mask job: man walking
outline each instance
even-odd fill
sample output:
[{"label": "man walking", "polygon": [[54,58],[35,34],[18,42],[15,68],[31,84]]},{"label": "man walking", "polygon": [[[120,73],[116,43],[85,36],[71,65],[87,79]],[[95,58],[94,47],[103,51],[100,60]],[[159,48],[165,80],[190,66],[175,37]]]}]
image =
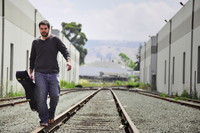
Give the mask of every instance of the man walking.
[{"label": "man walking", "polygon": [[[30,59],[30,69],[29,73],[31,78],[33,79],[33,72],[34,70],[35,88],[35,93],[37,104],[37,110],[39,115],[40,121],[40,125],[43,126],[48,126],[48,124],[54,123],[54,119],[56,107],[58,103],[60,90],[58,78],[59,68],[57,60],[57,56],[58,52],[62,52],[61,53],[66,60],[67,68],[68,71],[71,70],[71,65],[70,56],[68,51],[66,47],[59,38],[50,34],[49,33],[50,29],[50,25],[48,21],[44,20],[39,23],[39,28],[41,35],[41,36],[33,41],[32,44]],[[50,98],[49,108],[48,110],[47,102],[47,98],[49,94]]]}]

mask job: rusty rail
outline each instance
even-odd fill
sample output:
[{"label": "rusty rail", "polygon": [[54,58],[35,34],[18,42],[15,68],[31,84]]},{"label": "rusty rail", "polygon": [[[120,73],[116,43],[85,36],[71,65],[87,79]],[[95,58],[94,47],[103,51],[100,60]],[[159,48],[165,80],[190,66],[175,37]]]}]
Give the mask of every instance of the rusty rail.
[{"label": "rusty rail", "polygon": [[163,97],[153,94],[142,92],[137,92],[140,94],[152,97],[160,99],[171,102],[183,105],[198,109],[200,109],[200,104],[198,103],[199,104],[195,103],[188,102],[176,100],[172,99],[174,98]]},{"label": "rusty rail", "polygon": [[54,123],[53,123],[46,127],[39,127],[35,130],[31,132],[33,133],[44,133],[51,132],[57,129],[58,128],[66,121],[72,116],[82,107],[96,94],[101,90],[99,88],[98,90],[94,92],[85,98],[83,99],[79,102],[64,112],[55,118],[55,119]]},{"label": "rusty rail", "polygon": [[113,91],[114,90],[110,89],[116,104],[119,114],[122,120],[122,123],[125,127],[125,131],[128,133],[139,133],[138,129],[136,127],[125,110],[121,103],[116,95]]}]

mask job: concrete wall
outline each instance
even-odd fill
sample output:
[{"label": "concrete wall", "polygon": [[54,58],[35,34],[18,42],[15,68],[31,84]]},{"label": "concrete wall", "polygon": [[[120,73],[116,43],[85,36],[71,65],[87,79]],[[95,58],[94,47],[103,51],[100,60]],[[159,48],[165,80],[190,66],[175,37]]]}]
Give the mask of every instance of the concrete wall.
[{"label": "concrete wall", "polygon": [[2,0],[0,0],[0,16],[2,16],[2,11],[3,5]]},{"label": "concrete wall", "polygon": [[156,73],[155,74],[157,73],[157,36],[152,36],[154,37],[151,37],[152,46],[151,47],[151,54],[152,58],[151,62],[152,66],[152,74]]},{"label": "concrete wall", "polygon": [[[40,21],[46,19],[26,0],[22,0],[18,1],[14,0],[4,0],[5,12],[4,15],[2,11],[3,7],[3,0],[0,0],[0,41],[0,56],[1,54],[0,63],[1,67],[0,74],[1,79],[0,96],[2,97],[9,93],[13,92],[17,92],[21,91],[24,92],[24,90],[20,84],[16,81],[15,75],[16,71],[23,70],[29,70],[29,60],[32,41],[40,36],[38,24]],[[61,79],[69,81],[78,82],[78,78],[79,72],[78,74],[79,65],[76,64],[79,63],[79,58],[75,57],[80,55],[75,48],[71,48],[70,44],[67,39],[59,35],[59,36],[64,43],[72,54],[72,63],[73,67],[72,71],[68,72],[64,70],[66,66],[64,59],[60,54],[58,60],[62,72],[60,78]]]},{"label": "concrete wall", "polygon": [[145,76],[146,78],[145,70],[146,66],[145,63],[146,58],[145,57],[145,53],[146,49],[145,51],[146,47],[145,44],[141,49],[141,55],[140,68],[140,81],[144,83],[145,83],[146,79]]},{"label": "concrete wall", "polygon": [[169,62],[170,40],[170,23],[172,22],[168,22],[158,33],[158,38],[157,42],[158,46],[157,47],[158,51],[157,56],[157,90],[161,92],[168,93],[169,85],[168,86],[169,78]]},{"label": "concrete wall", "polygon": [[[43,17],[35,8],[35,38],[39,38],[37,37],[41,36],[39,30],[39,25],[38,25],[40,21],[46,19],[44,18]],[[51,22],[50,23],[51,25]]]},{"label": "concrete wall", "polygon": [[200,2],[199,0],[195,0],[194,13],[194,24],[193,39],[193,56],[192,54],[193,59],[193,63],[192,68],[193,72],[192,81],[192,89],[193,87],[192,91],[194,94],[195,90],[197,92],[197,96],[200,97],[200,83],[197,82],[198,68],[198,49],[200,46],[200,36],[199,38],[200,32]]},{"label": "concrete wall", "polygon": [[140,74],[140,81],[144,83],[153,85],[153,83],[155,87],[155,82],[156,79],[154,78],[155,80],[151,79],[153,78],[153,75],[156,75],[156,70],[157,72],[156,67],[157,62],[156,60],[157,56],[157,52],[156,43],[157,37],[154,36],[150,38],[147,43],[145,43],[141,50],[141,57]]},{"label": "concrete wall", "polygon": [[157,36],[152,36],[151,39],[151,66],[150,64],[151,68],[151,73],[150,71],[151,77],[150,76],[151,80],[151,83],[152,87],[156,88],[154,87],[156,87],[156,82],[157,78],[156,80],[157,72]]},{"label": "concrete wall", "polygon": [[[176,94],[176,93],[180,95],[183,91],[184,90],[185,90],[189,91],[190,81],[190,72],[191,44],[191,33],[192,13],[192,1],[189,1],[172,19],[172,25],[171,33],[172,31],[171,54],[171,64],[170,68],[172,71],[170,71],[170,76],[172,77],[170,83],[172,87],[171,88],[171,92],[172,94]],[[183,55],[185,52],[185,62],[186,62],[184,67],[183,63]],[[175,59],[174,68],[174,75],[173,73],[173,58]],[[183,74],[184,72],[185,74],[185,83],[183,83]],[[185,71],[183,72],[183,68],[185,67]],[[173,81],[173,74],[174,76],[174,84]]]},{"label": "concrete wall", "polygon": [[[3,62],[1,62],[2,68],[1,74],[2,78],[2,83],[3,85],[1,89],[1,96],[5,96],[6,94],[10,92],[23,91],[23,90],[20,84],[16,82],[15,76],[15,72],[18,70],[24,70],[28,68],[28,64],[29,64],[28,60],[29,56],[30,46],[34,37],[33,38],[34,24],[34,7],[26,0],[22,0],[18,2],[14,0],[6,0],[4,1],[5,9],[5,15],[2,20],[5,24],[1,24],[1,36],[5,43],[1,44],[1,49],[3,45],[3,49],[3,54],[2,56]],[[4,32],[2,32],[2,28],[4,28]],[[2,50],[1,53],[2,54]]]},{"label": "concrete wall", "polygon": [[[157,82],[156,86],[158,91],[171,95],[175,95],[176,94],[181,95],[185,89],[191,95],[197,94],[196,96],[200,97],[200,83],[197,82],[198,76],[198,70],[200,73],[200,69],[198,69],[198,61],[200,64],[200,60],[198,58],[198,49],[200,49],[200,37],[199,39],[200,31],[200,0],[189,0],[172,18],[157,34],[157,74]],[[141,68],[144,68],[144,63],[141,62]],[[152,68],[156,66],[151,65]],[[145,51],[142,52],[145,53]]]},{"label": "concrete wall", "polygon": [[[2,88],[2,85],[1,85],[3,82],[2,78],[3,74],[2,76],[3,66],[2,67],[3,64],[2,62],[3,54],[4,53],[2,49],[3,45],[2,45],[4,40],[2,39],[4,34],[3,35],[4,29],[3,30],[4,21],[3,6],[4,6],[3,1],[4,0],[0,0],[0,67],[1,65],[0,74],[0,88]],[[0,89],[0,98],[2,95],[3,91],[4,90]]]},{"label": "concrete wall", "polygon": [[146,82],[144,82],[150,84],[151,82],[151,38],[146,44]]},{"label": "concrete wall", "polygon": [[34,14],[35,8],[26,0],[22,0],[18,1],[14,0],[5,0],[5,19],[9,21],[15,25],[29,34],[33,36],[34,30]]},{"label": "concrete wall", "polygon": [[146,78],[145,83],[146,83],[150,84],[151,82],[151,69],[150,71],[151,67],[151,40],[149,40],[146,44],[146,72],[145,70],[146,74]]}]

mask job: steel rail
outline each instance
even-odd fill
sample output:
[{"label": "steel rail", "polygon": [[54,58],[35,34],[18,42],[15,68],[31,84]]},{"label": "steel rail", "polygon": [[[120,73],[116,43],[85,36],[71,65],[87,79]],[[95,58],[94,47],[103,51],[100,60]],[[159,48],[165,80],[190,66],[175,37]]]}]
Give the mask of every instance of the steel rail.
[{"label": "steel rail", "polygon": [[[69,92],[73,92],[80,91],[89,90],[87,89],[92,90],[90,88],[86,87],[82,88],[78,88],[70,89],[63,89],[59,90],[64,93],[59,94],[61,95],[65,94]],[[18,96],[16,97],[2,98],[0,98],[0,102],[7,101],[15,100],[22,99],[26,98],[26,96]]]},{"label": "steel rail", "polygon": [[[14,105],[25,103],[29,101],[26,99],[27,100],[22,100],[24,99],[27,97],[23,96],[21,97],[17,97],[2,99],[0,99],[0,108],[11,106],[16,106]],[[64,95],[68,93],[79,91],[85,91],[81,89],[76,89],[74,90],[62,90],[62,93],[60,93],[60,96]],[[1,102],[5,102],[6,101],[12,101],[7,103],[2,104]],[[20,101],[15,102],[14,100],[20,100],[18,99],[23,99]]]},{"label": "steel rail", "polygon": [[115,101],[119,114],[122,120],[122,123],[125,127],[125,131],[128,133],[139,133],[138,129],[136,127],[125,110],[121,103],[116,95],[113,91],[114,90],[110,89],[111,92]]},{"label": "steel rail", "polygon": [[161,96],[149,93],[143,92],[139,92],[138,90],[138,93],[144,95],[156,98],[160,99],[174,103],[175,103],[187,106],[198,109],[200,109],[200,104],[198,103],[199,104],[195,103],[187,102],[183,101],[175,100],[172,98],[165,97],[161,97]]},{"label": "steel rail", "polygon": [[[24,96],[18,96],[16,97],[4,98],[0,99],[0,102],[7,101],[15,100],[27,98]],[[67,92],[70,91],[72,90],[61,90],[62,93],[64,91],[65,94]],[[74,89],[73,91],[75,91]],[[62,95],[62,94],[61,93],[61,95]]]},{"label": "steel rail", "polygon": [[18,96],[20,97],[16,97],[6,98],[0,99],[0,102],[4,101],[8,101],[12,100],[21,99],[25,98],[25,96]]},{"label": "steel rail", "polygon": [[21,100],[23,101],[13,102],[2,104],[0,104],[0,108],[6,107],[9,106],[14,106],[18,104],[21,104],[27,102],[27,100]]},{"label": "steel rail", "polygon": [[[200,104],[200,100],[191,99],[187,98],[181,97],[178,96],[177,98],[184,101],[187,101]],[[138,92],[142,92],[155,95],[160,96],[161,93],[155,92],[144,91],[140,91]],[[166,95],[166,97],[174,99],[172,98],[176,98],[176,96],[172,96]]]},{"label": "steel rail", "polygon": [[57,129],[72,116],[82,107],[95,95],[102,89],[100,88],[88,96],[81,100],[81,101],[74,105],[72,107],[68,109],[64,112],[60,114],[60,115],[56,117],[54,123],[51,124],[46,127],[39,127],[30,133],[45,133],[52,132]]}]

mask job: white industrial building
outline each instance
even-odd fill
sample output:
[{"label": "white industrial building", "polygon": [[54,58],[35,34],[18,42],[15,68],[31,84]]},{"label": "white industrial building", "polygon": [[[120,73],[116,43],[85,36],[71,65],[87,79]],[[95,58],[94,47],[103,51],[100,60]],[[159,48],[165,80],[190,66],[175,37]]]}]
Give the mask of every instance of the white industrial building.
[{"label": "white industrial building", "polygon": [[[1,78],[0,87],[0,96],[2,97],[6,95],[7,93],[12,92],[23,91],[22,87],[17,81],[15,77],[16,71],[23,70],[29,70],[29,59],[32,42],[34,39],[40,36],[38,25],[40,21],[45,19],[29,2],[28,0],[0,0],[0,55],[1,53],[0,63],[1,67],[0,72],[0,80]],[[67,47],[70,52],[73,69],[69,72],[66,71],[66,64],[63,57],[61,57],[61,53],[58,58],[60,67],[60,79],[65,80],[69,82],[73,82],[77,83],[79,79],[78,74],[79,76],[79,52],[69,42],[58,30],[52,30],[55,35],[59,36],[64,43]]]},{"label": "white industrial building", "polygon": [[156,36],[152,36],[150,40],[146,43],[144,45],[141,50],[141,60],[140,65],[141,63],[140,68],[140,81],[144,83],[151,84],[152,86],[156,86],[156,74],[157,70],[156,72],[157,64],[156,60],[157,54],[157,48],[156,46],[157,38]]},{"label": "white industrial building", "polygon": [[[200,36],[200,0],[189,0],[166,24],[157,34],[157,39],[156,43],[157,51],[157,56],[154,57],[157,61],[156,67],[156,83],[157,91],[165,93],[171,95],[177,95],[175,94],[181,95],[185,89],[191,96],[196,96],[200,98]],[[143,53],[148,53],[147,48],[151,44],[147,44],[143,46],[141,54],[141,67],[141,82],[148,83],[153,79],[148,80],[148,77],[152,78],[152,75],[148,76],[148,67],[155,67],[154,63],[149,64],[147,61],[149,57],[142,55]],[[146,60],[146,65],[144,61],[144,60]]]}]

